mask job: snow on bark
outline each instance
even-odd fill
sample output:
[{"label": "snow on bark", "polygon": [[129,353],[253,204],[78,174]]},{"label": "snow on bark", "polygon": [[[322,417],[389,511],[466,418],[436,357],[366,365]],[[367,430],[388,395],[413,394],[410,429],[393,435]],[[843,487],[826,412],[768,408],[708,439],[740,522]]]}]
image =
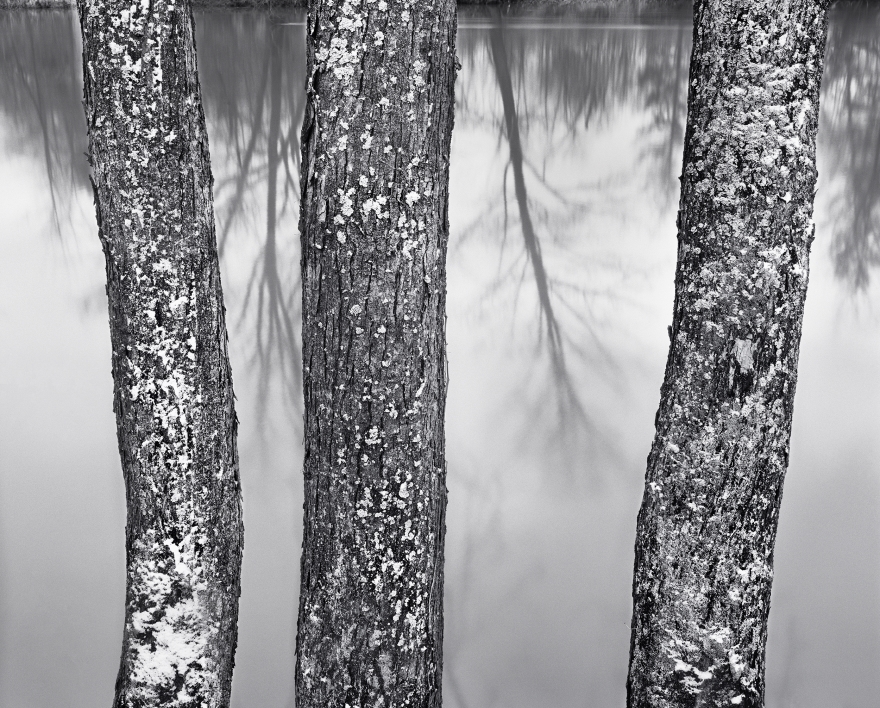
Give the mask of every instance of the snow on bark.
[{"label": "snow on bark", "polygon": [[816,179],[815,152],[819,94],[826,30],[826,3],[809,0],[699,0],[695,6],[688,121],[678,227],[679,245],[672,338],[638,523],[633,591],[634,603],[628,690],[628,708],[703,706],[763,707],[765,653],[775,537],[784,475],[787,467],[799,344],[807,285],[809,250],[813,236],[812,209]]},{"label": "snow on bark", "polygon": [[305,425],[305,520],[297,643],[296,686],[298,706],[440,706],[442,646],[442,572],[445,505],[444,411],[446,387],[445,336],[445,259],[448,236],[448,166],[453,107],[455,8],[453,0],[425,3],[412,0],[315,0],[310,4],[308,24],[308,106],[303,129],[302,234]]},{"label": "snow on bark", "polygon": [[169,0],[81,0],[79,10],[82,31],[86,113],[98,226],[106,261],[117,432],[127,495],[127,584],[122,656],[115,698],[115,707],[228,706],[236,638],[242,535],[235,415],[214,229],[209,156],[197,76],[192,18],[188,3]]}]

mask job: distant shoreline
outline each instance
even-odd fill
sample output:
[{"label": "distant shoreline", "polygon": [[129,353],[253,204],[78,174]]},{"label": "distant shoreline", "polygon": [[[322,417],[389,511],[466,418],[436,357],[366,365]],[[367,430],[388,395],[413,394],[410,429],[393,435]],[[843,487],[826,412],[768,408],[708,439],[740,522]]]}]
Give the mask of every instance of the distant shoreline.
[{"label": "distant shoreline", "polygon": [[[693,0],[457,0],[458,6],[473,7],[507,7],[528,8],[536,10],[560,10],[564,9],[581,10],[650,12],[665,9],[677,9],[690,8]],[[200,9],[273,9],[284,10],[306,8],[309,0],[191,0],[193,7]],[[60,9],[76,7],[76,0],[0,0],[0,11],[10,9]],[[876,5],[880,0],[832,0],[832,5]]]},{"label": "distant shoreline", "polygon": [[[690,0],[504,0],[458,0],[459,6],[512,6],[536,8],[560,8],[609,10],[614,9],[656,9],[662,7],[680,7],[692,4]],[[227,8],[284,9],[305,8],[308,4],[307,0],[191,0],[193,7],[200,8]],[[53,9],[74,7],[77,0],[0,0],[0,9]]]},{"label": "distant shoreline", "polygon": [[[459,6],[475,7],[484,6],[529,8],[537,10],[571,9],[607,11],[628,10],[637,12],[646,11],[656,11],[663,8],[680,9],[692,6],[692,0],[456,0]],[[286,10],[307,7],[308,0],[191,0],[193,7],[200,9],[229,8],[273,9]],[[75,7],[77,0],[0,0],[0,11],[10,9],[61,9]],[[876,5],[880,0],[832,0],[832,4],[861,5]]]}]

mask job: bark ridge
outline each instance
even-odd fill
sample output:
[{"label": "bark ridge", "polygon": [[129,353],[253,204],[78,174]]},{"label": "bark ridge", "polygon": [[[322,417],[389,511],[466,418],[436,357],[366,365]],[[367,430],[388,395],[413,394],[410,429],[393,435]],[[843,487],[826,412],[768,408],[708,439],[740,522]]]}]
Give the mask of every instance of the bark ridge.
[{"label": "bark ridge", "polygon": [[819,95],[826,30],[826,4],[812,0],[703,0],[696,2],[681,199],[678,220],[678,259],[671,343],[637,528],[630,665],[627,688],[629,708],[660,708],[710,706],[763,707],[765,655],[774,545],[784,476],[787,467],[800,338],[813,233],[812,210],[816,180],[815,153]]},{"label": "bark ridge", "polygon": [[232,384],[214,227],[211,170],[197,72],[192,17],[188,1],[154,0],[132,4],[118,0],[80,0],[79,11],[82,31],[85,105],[97,218],[106,264],[117,432],[127,497],[127,584],[122,656],[114,707],[228,706],[236,638],[243,532]]},{"label": "bark ridge", "polygon": [[303,375],[305,399],[305,519],[297,641],[296,686],[299,708],[359,706],[441,706],[443,541],[446,494],[443,418],[446,392],[445,325],[448,171],[454,95],[456,18],[453,0],[425,3],[414,0],[313,0],[308,15],[308,102],[302,136]]}]

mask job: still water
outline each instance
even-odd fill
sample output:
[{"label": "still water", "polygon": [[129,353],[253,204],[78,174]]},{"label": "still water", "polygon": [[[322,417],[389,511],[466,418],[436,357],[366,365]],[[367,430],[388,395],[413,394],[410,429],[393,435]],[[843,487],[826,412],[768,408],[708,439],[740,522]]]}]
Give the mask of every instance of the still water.
[{"label": "still water", "polygon": [[[685,15],[547,15],[472,13],[460,17],[460,72],[451,174],[449,285],[448,511],[445,701],[451,708],[615,708],[623,706],[635,521],[668,342],[676,245],[674,224],[685,117],[691,19]],[[124,586],[124,494],[115,441],[103,267],[87,176],[77,25],[73,12],[0,12],[0,469],[0,704],[5,708],[91,708],[111,703],[120,644]],[[768,657],[768,705],[772,708],[872,708],[880,694],[880,266],[880,12],[839,8],[833,13],[823,95],[814,255],[804,332],[791,459],[779,532]],[[246,534],[240,633],[233,701],[238,708],[290,708],[302,504],[298,243],[298,135],[304,104],[304,32],[301,14],[216,11],[197,14],[199,63],[215,176],[216,213],[238,406]]]}]

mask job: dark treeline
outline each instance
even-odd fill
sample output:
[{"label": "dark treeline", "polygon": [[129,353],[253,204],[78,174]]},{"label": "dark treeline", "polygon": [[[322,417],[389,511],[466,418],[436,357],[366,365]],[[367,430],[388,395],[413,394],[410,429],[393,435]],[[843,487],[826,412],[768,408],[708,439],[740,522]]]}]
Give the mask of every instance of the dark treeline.
[{"label": "dark treeline", "polygon": [[[472,6],[515,6],[519,8],[533,8],[542,10],[567,9],[582,9],[618,11],[624,9],[638,12],[654,10],[659,7],[680,6],[690,7],[691,0],[457,0],[457,5]],[[193,0],[192,5],[196,7],[214,8],[219,7],[247,7],[269,9],[305,8],[308,0]],[[73,7],[76,0],[0,0],[0,9],[9,8],[52,8]]]}]

